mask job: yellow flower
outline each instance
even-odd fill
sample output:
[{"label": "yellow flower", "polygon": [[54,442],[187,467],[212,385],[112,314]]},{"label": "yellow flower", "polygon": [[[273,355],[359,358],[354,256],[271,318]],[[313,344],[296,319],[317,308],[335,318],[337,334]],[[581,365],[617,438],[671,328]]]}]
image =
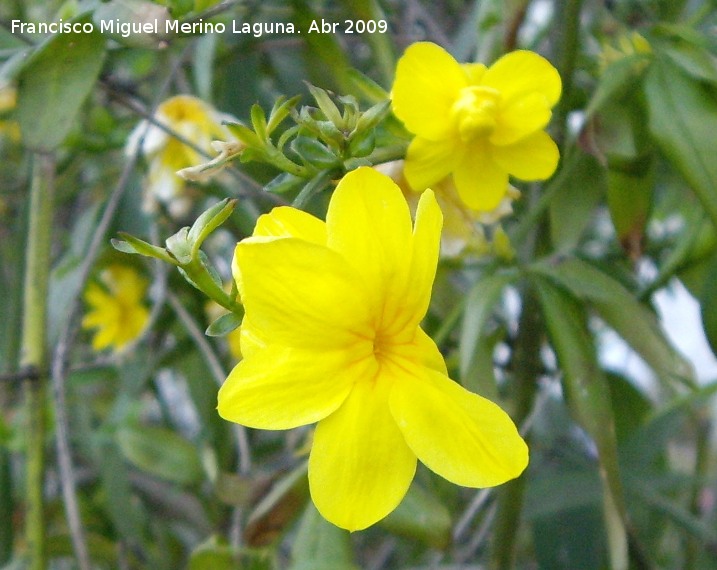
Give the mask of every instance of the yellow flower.
[{"label": "yellow flower", "polygon": [[[458,195],[455,185],[449,176],[431,187],[444,217],[441,241],[441,255],[450,258],[469,252],[481,255],[489,254],[491,247],[485,235],[484,227],[496,224],[503,218],[513,213],[512,202],[520,197],[520,192],[509,184],[506,194],[495,209],[488,211],[479,211],[468,208]],[[374,166],[376,170],[387,175],[398,184],[405,196],[413,213],[415,212],[420,196],[411,189],[406,180],[404,170],[405,164],[402,159]]]},{"label": "yellow flower", "polygon": [[[134,154],[143,134],[142,152],[148,160],[149,167],[147,191],[144,206],[147,211],[156,211],[158,202],[162,202],[168,207],[170,214],[178,217],[186,215],[192,203],[185,194],[185,180],[175,173],[178,171],[205,161],[202,155],[158,126],[142,121],[135,129],[128,140],[126,151],[128,155]],[[222,125],[222,121],[237,121],[232,116],[217,112],[214,108],[195,97],[186,95],[178,95],[168,99],[158,106],[155,117],[157,121],[209,154],[213,153],[211,144],[214,139],[232,140],[232,134]]]},{"label": "yellow flower", "polygon": [[147,281],[132,268],[124,265],[112,264],[102,271],[99,280],[101,284],[93,282],[88,285],[85,291],[84,298],[90,309],[82,319],[82,327],[88,329],[97,329],[92,340],[92,348],[98,352],[109,347],[118,352],[132,341],[139,337],[147,323],[149,316],[149,311],[143,303],[147,289]]},{"label": "yellow flower", "polygon": [[558,101],[561,91],[561,80],[555,68],[541,56],[528,51],[516,51],[505,55],[488,68],[478,63],[461,65],[441,47],[431,43],[422,42],[411,45],[399,60],[392,92],[393,109],[396,115],[415,136],[407,151],[405,174],[412,189],[420,191],[451,175],[461,199],[473,210],[489,211],[497,208],[507,191],[509,175],[522,180],[541,180],[549,178],[556,169],[559,157],[557,146],[543,130],[551,119],[551,109]]},{"label": "yellow flower", "polygon": [[243,361],[234,368],[219,393],[218,410],[223,418],[258,429],[286,429],[317,422],[309,463],[309,484],[314,503],[327,520],[350,531],[366,528],[390,513],[401,502],[414,476],[418,457],[430,469],[454,483],[471,487],[495,486],[519,475],[528,463],[528,451],[509,416],[495,404],[464,389],[448,377],[445,362],[435,344],[419,326],[427,310],[437,264],[442,217],[432,191],[425,191],[419,203],[414,227],[402,192],[389,178],[366,166],[346,175],[336,189],[329,206],[325,223],[299,210],[281,206],[259,219],[253,236],[237,244],[232,267],[246,311],[242,329]]}]

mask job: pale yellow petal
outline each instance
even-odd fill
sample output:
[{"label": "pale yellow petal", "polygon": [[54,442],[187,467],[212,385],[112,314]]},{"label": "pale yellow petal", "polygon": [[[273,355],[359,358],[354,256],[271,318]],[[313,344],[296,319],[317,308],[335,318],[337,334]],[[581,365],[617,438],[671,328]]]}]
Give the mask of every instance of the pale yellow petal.
[{"label": "pale yellow petal", "polygon": [[[363,309],[370,311],[374,330],[395,320],[405,311],[414,311],[416,307],[406,307],[405,302],[407,291],[412,285],[409,281],[413,238],[410,212],[406,201],[399,187],[388,177],[369,167],[362,167],[347,174],[338,185],[331,200],[327,214],[328,246],[341,254],[361,277],[371,298],[371,304]],[[338,299],[331,302],[339,305]]]},{"label": "pale yellow petal", "polygon": [[549,178],[556,170],[559,160],[559,151],[557,145],[545,132],[540,131],[512,145],[496,147],[492,147],[492,157],[501,168],[506,170],[510,175],[525,181],[542,180]]},{"label": "pale yellow petal", "polygon": [[554,106],[560,98],[561,90],[561,80],[557,71],[549,61],[533,52],[518,49],[503,56],[490,66],[482,78],[482,84],[496,89],[500,92],[504,102],[508,102],[512,99],[522,97],[529,93],[536,92],[542,94],[549,108]]},{"label": "pale yellow petal", "polygon": [[271,342],[287,346],[327,349],[353,344],[362,339],[373,338],[368,309],[368,298],[359,275],[339,254],[325,247],[294,238],[265,238],[257,237],[244,240],[238,244],[235,254],[242,278],[242,299],[247,317]]},{"label": "pale yellow petal", "polygon": [[468,84],[465,72],[452,56],[442,48],[430,42],[418,42],[409,46],[398,62],[395,79],[391,93],[392,103],[395,115],[401,120],[409,131],[423,138],[435,140],[447,137],[453,128],[449,120],[451,108],[458,96],[459,91]]},{"label": "pale yellow petal", "polygon": [[501,484],[520,475],[528,464],[528,449],[509,416],[498,406],[492,402],[468,391],[442,374],[426,369],[409,368],[414,374],[395,375],[399,378],[393,386],[389,400],[391,411],[409,446],[423,463],[432,470],[453,483],[470,487],[488,487]]},{"label": "pale yellow petal", "polygon": [[488,146],[473,145],[471,152],[467,153],[464,159],[454,171],[453,178],[458,194],[463,202],[471,209],[481,211],[491,211],[497,207],[507,192],[508,186],[508,172],[499,166],[490,156]]},{"label": "pale yellow petal", "polygon": [[270,213],[259,216],[253,234],[255,236],[294,237],[321,245],[326,245],[326,226],[323,221],[311,215],[296,208],[283,206],[274,208]]},{"label": "pale yellow petal", "polygon": [[497,126],[488,139],[494,145],[506,145],[514,143],[545,127],[549,123],[552,113],[542,94],[538,93],[532,93],[525,96],[514,99],[512,103],[501,107],[497,117]]},{"label": "pale yellow petal", "polygon": [[454,139],[448,139],[440,141],[432,141],[416,136],[409,145],[407,152],[404,169],[404,175],[411,188],[415,191],[422,191],[438,183],[453,171],[461,156],[461,150]]},{"label": "pale yellow petal", "polygon": [[278,430],[291,428],[316,422],[334,412],[346,398],[353,384],[361,379],[376,373],[377,367],[375,360],[370,358],[356,360],[350,351],[340,350],[325,350],[320,352],[272,345],[245,358],[232,371],[220,389],[218,397],[218,411],[222,418],[253,428]]},{"label": "pale yellow petal", "polygon": [[334,525],[353,531],[363,529],[377,522],[391,512],[401,501],[408,489],[415,473],[416,457],[406,444],[388,409],[388,392],[390,385],[380,379],[376,381],[366,380],[357,383],[346,400],[338,410],[317,425],[309,462],[309,481],[312,498],[319,512]]}]

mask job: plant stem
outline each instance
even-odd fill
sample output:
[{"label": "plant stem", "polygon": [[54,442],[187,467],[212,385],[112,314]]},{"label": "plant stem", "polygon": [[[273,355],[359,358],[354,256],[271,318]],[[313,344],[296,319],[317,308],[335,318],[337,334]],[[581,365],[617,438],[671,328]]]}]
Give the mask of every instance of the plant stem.
[{"label": "plant stem", "polygon": [[[532,289],[526,289],[523,295],[523,305],[512,363],[512,367],[515,372],[512,380],[516,395],[514,411],[511,418],[520,426],[531,413],[537,389],[537,381],[542,369],[540,350],[544,334],[541,313],[538,299]],[[522,506],[526,479],[524,475],[503,486],[498,492],[498,512],[495,525],[490,568],[501,569],[513,568],[514,549]],[[529,443],[527,434],[524,439]]]},{"label": "plant stem", "polygon": [[25,529],[31,570],[43,570],[47,567],[45,547],[45,530],[43,496],[46,421],[45,412],[47,375],[46,370],[47,349],[46,342],[47,302],[50,267],[50,253],[54,199],[54,182],[55,166],[54,155],[50,153],[36,153],[33,158],[33,170],[30,197],[30,206],[24,289],[21,362],[23,368],[44,371],[34,378],[23,381],[27,422],[26,517]]}]

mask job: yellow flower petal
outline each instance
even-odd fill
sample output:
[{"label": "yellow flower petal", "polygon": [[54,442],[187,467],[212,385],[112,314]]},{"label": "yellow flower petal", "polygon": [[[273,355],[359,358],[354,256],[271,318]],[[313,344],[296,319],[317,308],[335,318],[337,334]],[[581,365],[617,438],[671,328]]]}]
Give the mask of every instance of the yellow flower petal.
[{"label": "yellow flower petal", "polygon": [[451,133],[452,126],[447,119],[460,90],[468,84],[466,74],[453,57],[441,47],[427,42],[420,42],[410,45],[398,62],[395,79],[391,94],[394,113],[404,124],[409,131],[423,138],[434,140],[443,139]]},{"label": "yellow flower petal", "polygon": [[313,216],[295,208],[282,206],[274,208],[269,214],[265,214],[259,217],[253,235],[258,236],[289,237],[298,238],[321,245],[326,245],[326,223]]},{"label": "yellow flower petal", "polygon": [[507,192],[508,186],[508,172],[491,159],[486,149],[476,145],[474,148],[458,166],[453,173],[453,177],[456,189],[462,201],[470,208],[481,211],[491,211],[497,207]]},{"label": "yellow flower petal", "polygon": [[445,376],[427,369],[420,370],[413,368],[415,375],[413,379],[399,376],[391,391],[389,402],[391,411],[409,446],[424,464],[439,475],[457,484],[470,487],[488,487],[503,483],[520,475],[528,464],[528,449],[509,416],[494,403],[468,391]]},{"label": "yellow flower petal", "polygon": [[369,302],[360,277],[339,254],[325,247],[294,238],[267,238],[258,237],[245,239],[237,245],[235,255],[240,267],[243,284],[242,299],[248,320],[274,343],[286,346],[303,347],[318,349],[344,346],[373,336],[369,321],[371,316],[367,309]]},{"label": "yellow flower petal", "polygon": [[411,334],[418,326],[428,310],[439,254],[441,230],[443,217],[434,194],[432,190],[426,190],[421,196],[417,207],[415,223],[407,290],[403,294],[402,311],[398,312],[394,321],[384,330],[384,334],[395,335],[398,340],[403,340],[400,332],[405,331]]},{"label": "yellow flower petal", "polygon": [[491,135],[489,139],[492,144],[498,146],[511,144],[533,133],[542,129],[549,123],[552,113],[542,94],[536,92],[517,99],[502,109],[498,116],[496,129]]},{"label": "yellow flower petal", "polygon": [[404,168],[404,175],[411,188],[416,191],[422,191],[436,184],[450,174],[455,168],[461,156],[461,150],[456,141],[452,139],[441,141],[432,141],[416,136],[409,145]]},{"label": "yellow flower petal", "polygon": [[512,145],[497,147],[492,148],[492,155],[497,164],[508,171],[510,175],[525,181],[542,180],[549,178],[556,170],[559,160],[559,151],[557,145],[545,132],[540,131]]},{"label": "yellow flower petal", "polygon": [[480,85],[483,77],[487,69],[485,65],[481,63],[469,63],[460,65],[466,75],[469,85]]},{"label": "yellow flower petal", "polygon": [[444,358],[434,341],[419,327],[416,330],[415,336],[411,342],[401,344],[393,345],[391,352],[392,356],[421,364],[426,367],[446,375],[448,374]]},{"label": "yellow flower petal", "polygon": [[386,516],[400,503],[412,481],[416,466],[416,457],[406,444],[390,413],[387,400],[390,384],[379,379],[375,381],[365,381],[357,383],[344,403],[338,410],[317,425],[309,462],[309,481],[312,498],[319,512],[333,524],[352,531],[364,529]]},{"label": "yellow flower petal", "polygon": [[410,212],[408,205],[399,188],[392,180],[369,167],[362,167],[346,175],[336,188],[327,212],[328,246],[342,255],[362,278],[367,290],[371,292],[371,305],[365,309],[381,321],[375,325],[389,326],[405,312],[416,312],[416,307],[406,304],[406,295],[413,285],[410,281],[411,254],[413,241]]},{"label": "yellow flower petal", "polygon": [[542,93],[549,108],[554,106],[560,98],[562,85],[560,77],[557,71],[549,61],[534,52],[520,50],[507,53],[490,66],[482,78],[482,84],[498,90],[501,94],[504,104],[534,92]]},{"label": "yellow flower petal", "polygon": [[224,418],[253,428],[266,429],[286,429],[308,424],[321,420],[336,410],[346,398],[355,382],[366,375],[375,374],[377,366],[373,359],[354,360],[350,351],[338,350],[318,352],[272,345],[247,357],[234,368],[220,389],[218,397],[218,412]]}]

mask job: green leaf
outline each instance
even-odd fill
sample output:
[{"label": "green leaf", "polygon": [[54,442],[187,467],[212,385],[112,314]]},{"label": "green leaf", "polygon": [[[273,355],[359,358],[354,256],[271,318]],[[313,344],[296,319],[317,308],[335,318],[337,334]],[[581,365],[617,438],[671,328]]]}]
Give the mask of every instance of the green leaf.
[{"label": "green leaf", "polygon": [[324,519],[318,512],[313,503],[309,502],[299,522],[297,533],[292,546],[290,570],[357,570],[358,567],[354,564],[349,532],[335,526]]},{"label": "green leaf", "polygon": [[604,196],[606,191],[605,170],[593,156],[576,150],[566,162],[559,175],[548,184],[558,186],[550,203],[549,210],[551,238],[555,247],[561,250],[571,250],[577,246],[583,234],[595,215],[595,209]]},{"label": "green leaf", "polygon": [[586,314],[579,302],[567,293],[548,283],[538,280],[536,286],[551,342],[563,373],[563,383],[569,408],[583,427],[594,440],[598,449],[600,464],[606,486],[603,496],[606,530],[612,568],[627,568],[627,537],[624,525],[625,509],[619,471],[616,436],[609,391],[606,379],[598,363],[594,341],[588,327]]},{"label": "green leaf", "polygon": [[337,165],[339,161],[338,157],[320,141],[316,139],[303,136],[298,136],[291,142],[291,148],[302,158],[305,163],[313,166],[317,169],[331,168]]},{"label": "green leaf", "polygon": [[589,118],[609,102],[618,100],[635,88],[638,84],[646,67],[650,63],[651,56],[646,54],[634,54],[619,59],[607,66],[601,76],[597,87],[585,111],[586,117]]},{"label": "green leaf", "polygon": [[189,239],[189,227],[185,226],[166,240],[166,250],[182,265],[188,264],[192,261],[194,252],[193,250],[192,243]]},{"label": "green leaf", "polygon": [[227,313],[219,317],[209,325],[205,332],[207,336],[217,337],[224,336],[236,329],[241,325],[242,317],[233,313]]},{"label": "green leaf", "polygon": [[713,262],[705,280],[701,297],[701,317],[704,331],[713,353],[717,356],[717,258]]},{"label": "green leaf", "polygon": [[177,260],[167,253],[165,249],[155,246],[124,232],[118,232],[123,240],[111,239],[112,246],[117,250],[124,253],[141,255],[156,258],[171,264],[178,265]]},{"label": "green leaf", "polygon": [[634,298],[632,294],[613,278],[583,261],[576,259],[568,259],[556,264],[540,263],[532,268],[570,291],[577,298],[588,302],[595,309],[602,319],[632,347],[662,379],[677,381],[690,385],[694,384],[692,366],[677,352],[667,339],[655,314]]},{"label": "green leaf", "polygon": [[717,98],[714,90],[687,76],[673,64],[663,58],[657,58],[650,67],[645,84],[649,114],[649,127],[654,139],[662,151],[691,187],[712,219],[713,224],[717,227],[717,162],[714,158],[714,137],[717,130]]},{"label": "green leaf", "polygon": [[[33,54],[23,68],[19,76],[17,115],[25,145],[37,151],[52,151],[60,145],[75,124],[79,110],[91,90],[100,72],[104,59],[104,39],[98,31],[90,33],[63,33],[49,37]],[[89,19],[82,17],[72,22],[85,23]]]},{"label": "green leaf", "polygon": [[104,429],[93,436],[93,440],[103,491],[104,507],[114,527],[125,540],[140,542],[145,529],[147,514],[142,508],[142,504],[134,500],[132,491],[128,476],[128,469],[115,442]]},{"label": "green leaf", "polygon": [[463,379],[472,366],[475,356],[475,350],[480,338],[487,334],[486,326],[493,313],[494,308],[500,299],[506,287],[516,280],[518,276],[516,272],[497,272],[480,279],[467,295],[460,340],[460,375]]},{"label": "green leaf", "polygon": [[444,503],[437,497],[424,489],[414,481],[406,495],[398,507],[379,523],[381,527],[392,533],[405,537],[413,541],[419,541],[433,548],[444,549],[448,547],[451,541],[452,522],[450,513]]},{"label": "green leaf", "polygon": [[649,169],[646,173],[639,175],[616,170],[609,170],[607,178],[608,184],[607,200],[611,218],[619,241],[626,253],[633,259],[639,259],[643,253],[643,244],[646,227],[652,208],[654,184],[654,174],[653,169]]},{"label": "green leaf", "polygon": [[258,503],[250,515],[246,525],[245,536],[248,543],[253,546],[261,546],[271,543],[276,537],[278,533],[282,532],[289,523],[305,505],[309,498],[308,474],[308,460],[299,465],[276,481],[269,491]]},{"label": "green leaf", "polygon": [[236,199],[226,198],[208,209],[197,218],[189,230],[187,237],[188,241],[192,244],[192,255],[196,255],[204,240],[231,215],[237,203]]},{"label": "green leaf", "polygon": [[319,108],[322,112],[327,120],[331,121],[338,129],[345,129],[346,127],[341,114],[337,106],[331,99],[328,93],[324,90],[308,83],[307,82],[307,87],[315,100]]},{"label": "green leaf", "polygon": [[170,429],[151,426],[127,426],[119,429],[116,435],[118,444],[125,458],[138,468],[149,473],[170,481],[187,485],[199,483],[203,478],[203,470],[197,450],[194,445]]},{"label": "green leaf", "polygon": [[253,104],[250,111],[251,117],[252,125],[257,136],[261,141],[268,142],[268,137],[267,122],[265,114],[261,106],[257,104]]},{"label": "green leaf", "polygon": [[193,550],[190,556],[188,570],[235,570],[237,567],[237,552],[216,535],[212,535]]}]

